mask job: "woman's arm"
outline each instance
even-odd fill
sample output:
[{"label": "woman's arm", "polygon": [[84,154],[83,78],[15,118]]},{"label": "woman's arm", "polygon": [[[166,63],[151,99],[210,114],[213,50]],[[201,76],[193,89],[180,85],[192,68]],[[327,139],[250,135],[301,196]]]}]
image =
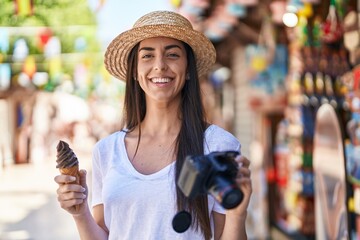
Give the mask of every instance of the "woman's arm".
[{"label": "woman's arm", "polygon": [[80,185],[76,184],[68,184],[73,181],[74,181],[74,177],[67,175],[60,175],[56,176],[54,180],[59,186],[57,191],[58,197],[59,202],[61,207],[72,215],[74,219],[81,239],[84,240],[97,240],[108,239],[108,232],[105,226],[104,221],[104,214],[103,205],[98,205],[94,207],[94,218],[92,215],[89,208],[87,200],[88,198],[88,190],[86,182],[86,171],[82,170],[80,172]]},{"label": "woman's arm", "polygon": [[80,237],[83,240],[97,240],[108,239],[108,231],[105,225],[104,221],[104,217],[103,205],[98,205],[93,208],[93,217],[90,212],[91,211],[87,211],[82,215],[73,215]]},{"label": "woman's arm", "polygon": [[250,175],[251,175],[249,167],[250,161],[246,158],[241,156],[236,158],[236,161],[239,162],[240,167],[238,172],[238,176],[236,180],[240,188],[244,195],[242,202],[234,209],[227,210],[225,215],[218,213],[213,212],[215,227],[214,231],[215,239],[236,240],[246,240],[247,238],[246,228],[245,226],[247,214],[247,210],[249,203],[252,190]]}]

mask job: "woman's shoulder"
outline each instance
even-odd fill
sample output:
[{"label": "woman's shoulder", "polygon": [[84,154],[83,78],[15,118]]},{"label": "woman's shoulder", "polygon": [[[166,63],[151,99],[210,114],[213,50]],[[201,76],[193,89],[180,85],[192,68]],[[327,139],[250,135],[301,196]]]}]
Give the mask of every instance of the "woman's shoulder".
[{"label": "woman's shoulder", "polygon": [[122,148],[118,145],[124,142],[120,140],[125,136],[125,133],[121,131],[117,131],[110,134],[97,141],[93,149],[93,167],[94,169],[98,169],[102,172],[102,176],[105,176],[107,171],[109,168],[111,164],[114,154],[117,154],[118,150]]},{"label": "woman's shoulder", "polygon": [[241,147],[239,140],[229,131],[217,125],[213,124],[207,128],[205,132],[205,136],[206,148],[210,151],[216,151],[235,150],[240,150],[240,145]]},{"label": "woman's shoulder", "polygon": [[113,145],[117,143],[119,139],[121,139],[124,135],[125,137],[126,132],[122,130],[111,133],[107,136],[106,136],[101,139],[95,144],[95,148],[100,149],[104,148],[108,148],[108,147]]},{"label": "woman's shoulder", "polygon": [[228,138],[236,139],[236,138],[230,131],[226,130],[218,125],[212,124],[206,129],[205,134],[206,136],[211,137]]}]

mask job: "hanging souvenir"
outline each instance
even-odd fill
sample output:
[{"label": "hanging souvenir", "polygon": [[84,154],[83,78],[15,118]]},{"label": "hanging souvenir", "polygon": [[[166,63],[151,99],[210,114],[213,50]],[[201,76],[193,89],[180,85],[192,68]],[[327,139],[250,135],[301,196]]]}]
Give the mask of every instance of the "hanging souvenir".
[{"label": "hanging souvenir", "polygon": [[358,15],[356,11],[351,11],[345,16],[344,21],[344,32],[345,30],[344,39],[344,44],[346,48],[350,51],[351,51],[355,49],[360,46],[360,20],[358,19]]},{"label": "hanging souvenir", "polygon": [[286,10],[286,3],[287,2],[278,0],[276,1],[272,1],[269,6],[271,10],[271,16],[274,23],[279,24],[283,23],[283,15],[285,14]]},{"label": "hanging souvenir", "polygon": [[229,14],[238,18],[242,18],[246,16],[247,12],[247,11],[246,7],[240,4],[236,3],[227,3],[226,5],[227,11]]},{"label": "hanging souvenir", "polygon": [[342,39],[343,33],[343,29],[342,24],[337,14],[335,5],[334,0],[331,0],[331,3],[330,3],[328,15],[326,19],[322,24],[322,41],[325,43],[329,43],[329,44],[338,42]]},{"label": "hanging souvenir", "polygon": [[360,58],[357,53],[359,51],[360,47],[360,3],[358,3],[358,11],[350,11],[344,18],[344,45],[346,49],[350,52],[350,62],[354,65],[360,62]]},{"label": "hanging souvenir", "polygon": [[301,172],[303,181],[302,179],[303,186],[302,184],[302,194],[305,196],[312,197],[314,194],[314,174],[311,168],[306,168],[308,169],[303,169]]},{"label": "hanging souvenir", "polygon": [[220,41],[225,37],[228,32],[223,29],[222,29],[215,25],[217,24],[210,24],[212,25],[208,25],[204,33],[210,40],[214,42],[218,42]]},{"label": "hanging souvenir", "polygon": [[293,12],[296,12],[303,7],[304,4],[303,1],[299,0],[288,0],[287,3],[287,9],[288,9]]},{"label": "hanging souvenir", "polygon": [[322,35],[321,28],[321,18],[319,16],[315,16],[311,33],[312,33],[312,46],[316,49],[320,48],[321,46],[321,33]]},{"label": "hanging souvenir", "polygon": [[205,10],[206,9],[207,9],[209,5],[209,1],[205,0],[185,0],[187,1],[183,1],[180,7],[182,10],[183,11],[189,14],[193,15],[198,16],[202,15]]},{"label": "hanging souvenir", "polygon": [[205,35],[213,41],[219,41],[225,38],[231,31],[238,22],[238,21],[237,17],[229,13],[227,8],[225,4],[219,4],[215,9],[211,17],[209,17],[205,24],[204,29],[205,27]]},{"label": "hanging souvenir", "polygon": [[248,61],[250,65],[250,70],[252,70],[255,74],[263,72],[272,62],[274,58],[275,52],[275,41],[274,36],[273,27],[269,19],[265,19],[262,24],[262,26],[259,34],[258,43],[256,44],[251,44],[247,46],[245,50]]},{"label": "hanging souvenir", "polygon": [[337,102],[333,85],[331,77],[327,73],[325,76],[325,81],[324,79],[325,85],[325,94],[327,98],[330,105],[334,107],[334,109],[337,109],[339,106],[338,102]]},{"label": "hanging souvenir", "polygon": [[297,13],[299,16],[303,16],[308,19],[313,16],[313,9],[311,4],[309,3],[304,3],[302,7],[300,8],[299,9]]},{"label": "hanging souvenir", "polygon": [[258,107],[266,103],[267,106],[280,107],[284,105],[286,100],[285,87],[285,80],[288,69],[288,56],[287,47],[281,44],[275,44],[275,36],[273,30],[273,24],[270,18],[266,18],[261,29],[258,43],[249,45],[245,49],[245,56],[247,64],[247,77],[251,92],[250,95],[249,103],[251,107]]},{"label": "hanging souvenir", "polygon": [[222,88],[225,82],[230,79],[231,75],[231,70],[228,68],[224,66],[218,65],[214,71],[210,74],[209,78],[211,82],[213,87],[216,89]]}]

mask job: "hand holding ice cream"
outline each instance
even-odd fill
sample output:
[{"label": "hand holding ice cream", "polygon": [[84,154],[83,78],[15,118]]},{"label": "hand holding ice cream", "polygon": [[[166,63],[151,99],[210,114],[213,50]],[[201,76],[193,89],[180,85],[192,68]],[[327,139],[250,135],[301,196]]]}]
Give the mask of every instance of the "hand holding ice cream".
[{"label": "hand holding ice cream", "polygon": [[81,209],[80,203],[86,203],[87,194],[86,179],[86,171],[79,171],[79,163],[78,159],[76,155],[66,142],[60,140],[57,146],[57,152],[56,161],[57,163],[56,168],[58,168],[61,174],[55,177],[55,181],[59,186],[57,192],[58,196],[58,200],[62,208],[63,208],[72,214],[79,214]]}]

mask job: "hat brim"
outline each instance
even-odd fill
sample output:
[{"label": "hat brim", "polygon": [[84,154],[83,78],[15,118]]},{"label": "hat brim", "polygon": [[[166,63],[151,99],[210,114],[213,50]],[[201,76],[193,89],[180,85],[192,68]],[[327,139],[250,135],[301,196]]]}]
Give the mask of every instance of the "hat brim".
[{"label": "hat brim", "polygon": [[105,58],[104,60],[105,66],[109,73],[120,80],[126,80],[127,63],[129,54],[132,48],[138,43],[145,39],[156,37],[170,37],[187,43],[193,50],[195,55],[197,68],[199,77],[204,76],[210,69],[215,62],[216,58],[216,52],[214,46],[207,37],[200,32],[179,26],[162,24],[164,25],[155,25],[138,27],[124,32],[115,37],[109,45],[105,53]]}]

